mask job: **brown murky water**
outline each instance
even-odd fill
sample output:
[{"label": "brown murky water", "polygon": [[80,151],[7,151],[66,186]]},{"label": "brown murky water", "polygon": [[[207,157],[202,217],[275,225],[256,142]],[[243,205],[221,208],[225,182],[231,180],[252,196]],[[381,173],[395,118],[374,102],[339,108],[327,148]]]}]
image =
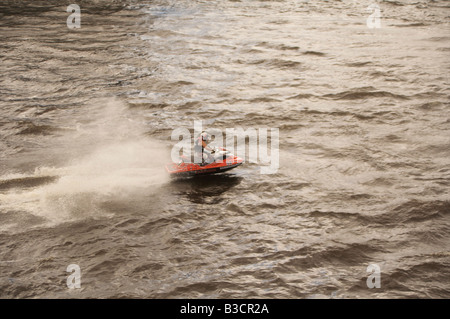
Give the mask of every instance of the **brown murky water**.
[{"label": "brown murky water", "polygon": [[[215,1],[77,1],[81,8],[81,29],[67,28],[67,1],[3,1],[0,5],[0,151],[0,298],[80,298],[95,297],[164,298],[345,298],[450,297],[450,218],[450,107],[449,99],[450,9],[448,1],[379,1],[381,27],[372,29],[365,24],[372,1]],[[226,174],[178,181],[170,180],[163,169],[172,149],[171,131],[181,127],[193,129],[193,120],[204,120],[208,128],[279,128],[280,166],[276,174],[260,174],[258,163],[247,163]],[[66,268],[73,263],[81,268],[81,289],[68,289]],[[368,265],[380,266],[381,288],[367,288]]]}]

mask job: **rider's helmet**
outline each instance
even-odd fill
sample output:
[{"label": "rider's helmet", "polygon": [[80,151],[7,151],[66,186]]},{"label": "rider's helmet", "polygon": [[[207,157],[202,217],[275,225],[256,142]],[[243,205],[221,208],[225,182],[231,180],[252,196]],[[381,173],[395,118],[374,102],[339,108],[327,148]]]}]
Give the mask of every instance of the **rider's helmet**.
[{"label": "rider's helmet", "polygon": [[210,142],[211,140],[211,135],[206,132],[202,132],[201,135],[202,140],[206,142]]}]

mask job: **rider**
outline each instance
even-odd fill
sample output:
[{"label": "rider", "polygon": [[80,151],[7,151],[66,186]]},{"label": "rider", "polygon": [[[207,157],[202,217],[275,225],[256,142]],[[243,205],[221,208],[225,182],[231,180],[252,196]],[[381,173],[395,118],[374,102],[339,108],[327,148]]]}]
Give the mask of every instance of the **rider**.
[{"label": "rider", "polygon": [[[208,146],[208,145],[211,141],[211,137],[208,133],[204,132],[202,132],[198,137],[196,141],[194,146],[194,150],[198,157],[200,157],[201,155],[202,161],[201,166],[208,164],[210,161],[212,157],[211,153],[214,153],[214,149]],[[210,152],[205,152],[205,150],[209,151]]]}]

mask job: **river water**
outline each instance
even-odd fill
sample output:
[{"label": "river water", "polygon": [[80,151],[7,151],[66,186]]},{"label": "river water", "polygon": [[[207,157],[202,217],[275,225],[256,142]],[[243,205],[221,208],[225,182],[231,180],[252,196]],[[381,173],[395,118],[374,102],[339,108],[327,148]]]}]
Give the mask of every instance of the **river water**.
[{"label": "river water", "polygon": [[[392,1],[347,0],[341,1],[169,0],[149,1],[77,1],[81,9],[80,29],[67,27],[69,1],[15,1],[0,3],[0,298],[450,298],[450,87],[450,7],[447,1],[404,0]],[[171,181],[164,169],[175,142],[170,136],[177,127],[193,130],[194,121],[202,121],[205,128],[223,131],[227,128],[277,128],[279,132],[279,169],[271,174],[261,174],[261,163],[247,163],[222,175]],[[69,289],[67,266],[77,264],[81,272],[81,288]],[[379,29],[366,21],[379,8]],[[379,278],[380,288],[368,288],[368,281],[375,283]]]}]

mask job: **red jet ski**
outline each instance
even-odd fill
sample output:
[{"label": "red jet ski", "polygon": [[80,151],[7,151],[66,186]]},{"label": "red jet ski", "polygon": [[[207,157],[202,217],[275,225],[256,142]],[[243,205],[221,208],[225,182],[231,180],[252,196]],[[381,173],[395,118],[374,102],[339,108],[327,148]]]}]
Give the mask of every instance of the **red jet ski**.
[{"label": "red jet ski", "polygon": [[184,156],[180,156],[180,163],[170,163],[166,165],[166,169],[171,177],[181,177],[220,173],[234,168],[242,164],[243,163],[243,159],[232,154],[225,149],[220,147],[215,149],[213,154],[211,154],[213,157],[212,162],[204,165],[200,165],[195,163],[192,163],[191,160]]}]

